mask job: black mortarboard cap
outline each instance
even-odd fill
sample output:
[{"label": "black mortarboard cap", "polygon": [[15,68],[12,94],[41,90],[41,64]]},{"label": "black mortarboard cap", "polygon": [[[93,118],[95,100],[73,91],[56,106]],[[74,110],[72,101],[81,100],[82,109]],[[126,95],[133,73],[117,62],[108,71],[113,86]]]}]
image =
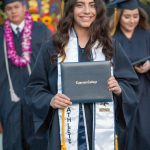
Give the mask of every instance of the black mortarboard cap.
[{"label": "black mortarboard cap", "polygon": [[136,0],[113,0],[108,6],[108,7],[112,7],[124,9],[130,9],[131,10],[139,7],[138,1]]},{"label": "black mortarboard cap", "polygon": [[18,1],[22,2],[24,0],[3,0],[4,6],[4,8],[7,4],[12,3]]}]

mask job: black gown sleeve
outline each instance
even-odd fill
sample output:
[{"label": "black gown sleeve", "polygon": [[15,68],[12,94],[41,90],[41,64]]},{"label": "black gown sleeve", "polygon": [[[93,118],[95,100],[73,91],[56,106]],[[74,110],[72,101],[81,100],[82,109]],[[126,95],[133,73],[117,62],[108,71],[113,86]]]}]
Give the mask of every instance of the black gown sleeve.
[{"label": "black gown sleeve", "polygon": [[51,98],[56,94],[51,92],[51,88],[49,84],[49,71],[51,70],[50,55],[50,51],[54,49],[50,40],[49,42],[44,44],[41,49],[31,75],[28,83],[25,89],[26,95],[26,100],[28,103],[32,108],[33,113],[33,117],[35,132],[38,133],[39,129],[46,130],[48,129],[52,120],[53,116],[53,109],[50,105]]},{"label": "black gown sleeve", "polygon": [[138,88],[139,81],[137,76],[131,65],[131,63],[122,49],[121,45],[116,41],[114,43],[114,54],[113,58],[114,66],[114,75],[122,89],[122,94],[119,96],[114,95],[114,98],[116,106],[115,108],[116,110],[116,121],[118,125],[122,128],[124,128],[128,127],[137,107],[138,102],[139,102],[137,97],[135,93],[137,92]]},{"label": "black gown sleeve", "polygon": [[150,69],[147,73],[147,77],[150,82]]},{"label": "black gown sleeve", "polygon": [[[150,57],[150,32],[149,30],[148,35],[147,45],[148,49],[148,54]],[[150,69],[146,74],[147,77],[150,82]],[[150,61],[150,60],[149,59],[149,61]]]}]

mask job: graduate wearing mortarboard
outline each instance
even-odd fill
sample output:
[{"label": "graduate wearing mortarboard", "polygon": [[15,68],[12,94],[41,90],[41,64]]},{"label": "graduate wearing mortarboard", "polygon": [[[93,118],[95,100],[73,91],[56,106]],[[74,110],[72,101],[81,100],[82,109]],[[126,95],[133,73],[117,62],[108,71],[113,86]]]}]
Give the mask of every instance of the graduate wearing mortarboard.
[{"label": "graduate wearing mortarboard", "polygon": [[[115,41],[112,42],[109,32],[109,24],[104,5],[102,0],[68,0],[65,4],[63,19],[59,22],[57,31],[53,38],[53,42],[49,42],[43,46],[32,73],[29,80],[26,90],[26,95],[32,99],[31,104],[34,115],[34,123],[36,131],[36,135],[40,137],[44,132],[49,131],[49,145],[48,150],[113,150],[119,148],[114,143],[114,136],[116,132],[115,128],[114,119],[117,120],[116,123],[123,129],[129,125],[137,104],[137,101],[134,89],[135,90],[138,83],[138,79],[128,59],[124,53],[119,43]],[[61,75],[60,64],[63,62],[84,62],[91,61],[89,62],[111,60],[113,59],[114,68],[112,70],[112,76],[108,80],[108,88],[113,94],[114,100],[109,103],[95,103],[91,102],[86,104],[72,104],[69,97],[61,93]],[[112,109],[114,105],[116,109]],[[92,72],[89,69],[89,74]],[[115,118],[114,115],[114,110],[115,112]]]},{"label": "graduate wearing mortarboard", "polygon": [[[115,15],[114,13],[113,23],[112,34],[116,40],[118,40],[121,44],[132,64],[136,61],[138,61],[149,56],[150,56],[150,32],[148,22],[148,17],[144,10],[140,8],[138,2],[135,0],[123,0],[123,1],[119,3],[114,3],[116,4]],[[150,144],[149,140],[150,132],[149,128],[150,126],[150,120],[149,118],[150,110],[150,61],[148,58],[147,60],[140,64],[137,64],[133,66],[138,76],[140,81],[139,86],[138,85],[139,90],[136,94],[138,95],[139,100],[139,104],[136,115],[135,115],[133,124],[129,127],[134,129],[131,131],[134,132],[133,137],[131,136],[127,139],[130,143],[128,149],[135,150],[149,150],[150,148]],[[131,133],[127,133],[128,136]]]},{"label": "graduate wearing mortarboard", "polygon": [[0,68],[1,72],[0,81],[0,116],[3,128],[3,150],[16,150],[37,149],[41,150],[42,144],[40,148],[37,142],[35,147],[31,147],[34,145],[32,120],[31,109],[27,105],[24,98],[25,96],[24,91],[24,87],[30,75],[38,53],[42,44],[48,40],[50,40],[50,33],[48,29],[44,24],[35,22],[32,19],[26,8],[25,4],[23,0],[3,0],[3,9],[4,9],[8,19],[4,21],[4,25],[0,27]]}]

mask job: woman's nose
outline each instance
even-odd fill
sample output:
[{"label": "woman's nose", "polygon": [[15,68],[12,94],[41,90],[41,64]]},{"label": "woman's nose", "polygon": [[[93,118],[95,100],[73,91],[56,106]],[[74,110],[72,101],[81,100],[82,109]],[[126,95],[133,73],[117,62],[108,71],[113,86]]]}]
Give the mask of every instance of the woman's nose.
[{"label": "woman's nose", "polygon": [[85,6],[84,11],[86,13],[90,13],[90,7],[89,6]]}]

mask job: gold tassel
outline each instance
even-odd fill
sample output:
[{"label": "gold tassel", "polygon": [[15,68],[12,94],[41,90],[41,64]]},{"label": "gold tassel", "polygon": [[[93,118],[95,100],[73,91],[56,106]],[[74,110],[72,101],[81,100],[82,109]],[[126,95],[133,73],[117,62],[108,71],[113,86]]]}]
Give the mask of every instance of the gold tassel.
[{"label": "gold tassel", "polygon": [[67,150],[66,146],[65,137],[65,109],[62,109],[62,139],[61,150]]},{"label": "gold tassel", "polygon": [[61,5],[61,18],[63,16],[64,10],[64,0],[62,0]]},{"label": "gold tassel", "polygon": [[66,150],[66,145],[61,145],[61,150]]},{"label": "gold tassel", "polygon": [[111,37],[112,36],[115,34],[118,21],[118,9],[116,8],[115,7],[114,14],[113,21],[114,19],[113,24],[113,28],[111,33]]},{"label": "gold tassel", "polygon": [[115,150],[118,150],[119,149],[118,144],[118,137],[119,136],[115,135]]}]

